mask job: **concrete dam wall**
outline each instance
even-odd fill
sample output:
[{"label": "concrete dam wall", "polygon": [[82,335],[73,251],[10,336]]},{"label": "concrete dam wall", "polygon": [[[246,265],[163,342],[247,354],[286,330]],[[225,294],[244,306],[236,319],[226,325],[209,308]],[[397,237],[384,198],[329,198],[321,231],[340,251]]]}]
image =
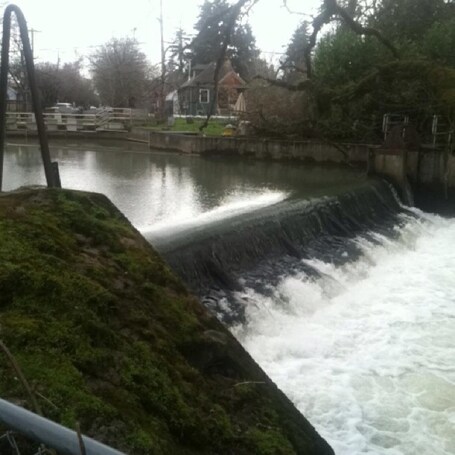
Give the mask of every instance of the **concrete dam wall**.
[{"label": "concrete dam wall", "polygon": [[367,163],[369,145],[361,144],[348,144],[342,148],[328,143],[313,141],[299,141],[272,139],[233,137],[208,137],[196,135],[174,134],[155,132],[144,129],[134,128],[129,135],[130,139],[145,141],[154,149],[168,150],[183,153],[194,153],[204,155],[221,155],[259,159],[284,160],[295,160],[322,163],[342,163],[348,161],[354,163]]},{"label": "concrete dam wall", "polygon": [[[310,275],[316,272],[302,262],[304,258],[314,257],[335,262],[342,262],[356,258],[359,252],[352,240],[355,236],[373,231],[389,233],[397,222],[398,216],[404,209],[400,204],[393,187],[384,181],[372,180],[360,188],[343,193],[338,196],[324,197],[313,201],[296,199],[287,200],[261,210],[207,225],[204,229],[183,233],[153,244],[192,291],[202,298],[204,304],[228,324],[242,321],[245,306],[232,295],[245,286],[256,288],[276,283],[280,276],[291,271],[303,270]],[[226,298],[230,303],[226,307]]]}]

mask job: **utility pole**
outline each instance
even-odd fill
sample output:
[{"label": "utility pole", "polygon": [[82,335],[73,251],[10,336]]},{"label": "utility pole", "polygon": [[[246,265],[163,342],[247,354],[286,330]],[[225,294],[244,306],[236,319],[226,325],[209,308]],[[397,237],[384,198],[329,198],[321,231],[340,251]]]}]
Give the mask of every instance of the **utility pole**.
[{"label": "utility pole", "polygon": [[161,55],[161,79],[160,102],[160,106],[159,110],[160,118],[164,121],[165,113],[165,82],[166,70],[165,57],[164,38],[164,34],[163,11],[163,0],[160,0],[160,16],[159,20],[160,26],[160,33]]},{"label": "utility pole", "polygon": [[34,57],[34,52],[35,44],[34,46],[35,40],[35,33],[39,33],[42,32],[33,28],[29,29],[29,30],[31,37],[31,48],[33,59]]}]

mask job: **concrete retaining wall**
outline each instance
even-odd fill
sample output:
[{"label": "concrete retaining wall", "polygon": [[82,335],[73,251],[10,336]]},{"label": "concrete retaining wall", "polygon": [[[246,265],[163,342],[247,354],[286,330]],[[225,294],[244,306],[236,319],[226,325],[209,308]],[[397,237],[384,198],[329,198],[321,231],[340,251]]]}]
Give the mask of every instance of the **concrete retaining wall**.
[{"label": "concrete retaining wall", "polygon": [[448,150],[439,150],[422,148],[417,151],[395,150],[386,150],[382,149],[370,150],[368,168],[369,173],[387,177],[400,188],[404,200],[411,205],[415,205],[423,210],[455,216],[455,156]]},{"label": "concrete retaining wall", "polygon": [[203,137],[205,136],[154,132],[149,130],[134,128],[129,135],[129,139],[142,141],[149,144],[151,148],[174,151],[191,154],[237,156],[260,159],[309,161],[323,163],[343,163],[347,161],[353,163],[366,163],[369,146],[365,144],[345,144],[343,151],[331,144],[313,141],[293,141],[253,138]]},{"label": "concrete retaining wall", "polygon": [[[453,200],[455,208],[455,156],[447,152],[423,148],[418,151],[386,150],[370,144],[343,144],[342,149],[330,143],[311,141],[295,141],[270,139],[231,137],[207,137],[196,135],[159,132],[136,128],[129,135],[129,139],[145,142],[153,149],[159,149],[191,154],[212,155],[258,159],[281,160],[293,160],[307,162],[340,164],[353,163],[365,166],[369,173],[379,175],[388,178],[400,188],[404,200],[410,205],[414,204],[413,192],[416,196],[416,205],[422,208],[432,210],[435,203],[441,202],[443,210],[447,205],[447,201]],[[428,197],[429,203],[424,202],[423,197]]]},{"label": "concrete retaining wall", "polygon": [[371,173],[386,175],[399,184],[406,178],[414,185],[438,185],[443,184],[449,187],[455,187],[455,156],[446,152],[438,150],[426,150],[422,149],[418,151],[392,151],[376,150],[373,156],[373,163],[369,165]]},{"label": "concrete retaining wall", "polygon": [[418,172],[418,181],[425,184],[438,183],[442,183],[455,188],[455,155],[449,154],[439,151],[426,151],[420,155],[420,160]]}]

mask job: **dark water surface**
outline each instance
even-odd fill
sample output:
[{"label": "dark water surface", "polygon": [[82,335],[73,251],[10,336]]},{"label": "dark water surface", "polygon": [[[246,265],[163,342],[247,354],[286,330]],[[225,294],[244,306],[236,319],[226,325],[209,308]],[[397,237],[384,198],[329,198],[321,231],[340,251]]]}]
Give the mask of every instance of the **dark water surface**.
[{"label": "dark water surface", "polygon": [[[366,179],[362,172],[348,169],[329,168],[291,163],[279,163],[222,159],[207,159],[195,156],[149,151],[147,145],[124,141],[79,141],[69,140],[53,140],[51,144],[52,159],[59,162],[61,178],[63,187],[104,193],[121,209],[135,226],[142,230],[158,231],[189,222],[204,223],[213,218],[218,219],[275,203],[292,196],[315,198],[336,193],[360,184]],[[45,184],[44,176],[39,149],[37,143],[25,140],[9,142],[5,156],[4,191],[11,190],[24,185]]]}]

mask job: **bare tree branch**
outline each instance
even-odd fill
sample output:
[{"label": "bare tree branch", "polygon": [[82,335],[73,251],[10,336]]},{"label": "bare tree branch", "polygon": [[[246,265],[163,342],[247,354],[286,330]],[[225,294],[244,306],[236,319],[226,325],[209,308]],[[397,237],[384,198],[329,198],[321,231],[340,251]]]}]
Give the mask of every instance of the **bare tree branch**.
[{"label": "bare tree branch", "polygon": [[314,18],[312,23],[313,31],[308,40],[308,44],[305,49],[304,54],[304,59],[308,78],[312,78],[312,65],[311,54],[316,44],[317,37],[323,26],[328,23],[331,22],[333,13],[327,9],[325,7],[320,14]]},{"label": "bare tree branch", "polygon": [[268,119],[266,117],[260,108],[256,113],[260,119],[263,125],[261,129],[263,133],[269,135],[272,131],[274,136],[285,138],[288,137],[285,129],[290,127],[294,130],[296,126],[305,130],[306,135],[317,139],[333,147],[343,155],[343,160],[345,164],[350,165],[348,151],[349,153],[349,146],[333,140],[327,137],[326,133],[321,130],[319,125],[315,124],[312,122],[307,122],[299,120],[291,123],[289,121],[285,123],[278,121],[272,122]]},{"label": "bare tree branch", "polygon": [[384,46],[388,48],[394,57],[398,59],[399,55],[397,50],[393,44],[386,38],[384,36],[381,32],[376,29],[362,26],[362,25],[354,20],[347,12],[347,11],[339,6],[336,0],[325,0],[327,3],[332,5],[332,7],[336,12],[355,33],[357,34],[376,37]]},{"label": "bare tree branch", "polygon": [[291,14],[304,16],[309,17],[314,17],[310,14],[298,11],[292,10],[291,9],[288,4],[288,2],[287,0],[283,0],[283,5],[286,10]]},{"label": "bare tree branch", "polygon": [[253,80],[262,80],[268,83],[273,86],[283,88],[293,92],[302,91],[314,88],[314,84],[311,80],[307,79],[296,84],[291,84],[279,79],[273,79],[259,75],[258,75],[253,78]]}]

